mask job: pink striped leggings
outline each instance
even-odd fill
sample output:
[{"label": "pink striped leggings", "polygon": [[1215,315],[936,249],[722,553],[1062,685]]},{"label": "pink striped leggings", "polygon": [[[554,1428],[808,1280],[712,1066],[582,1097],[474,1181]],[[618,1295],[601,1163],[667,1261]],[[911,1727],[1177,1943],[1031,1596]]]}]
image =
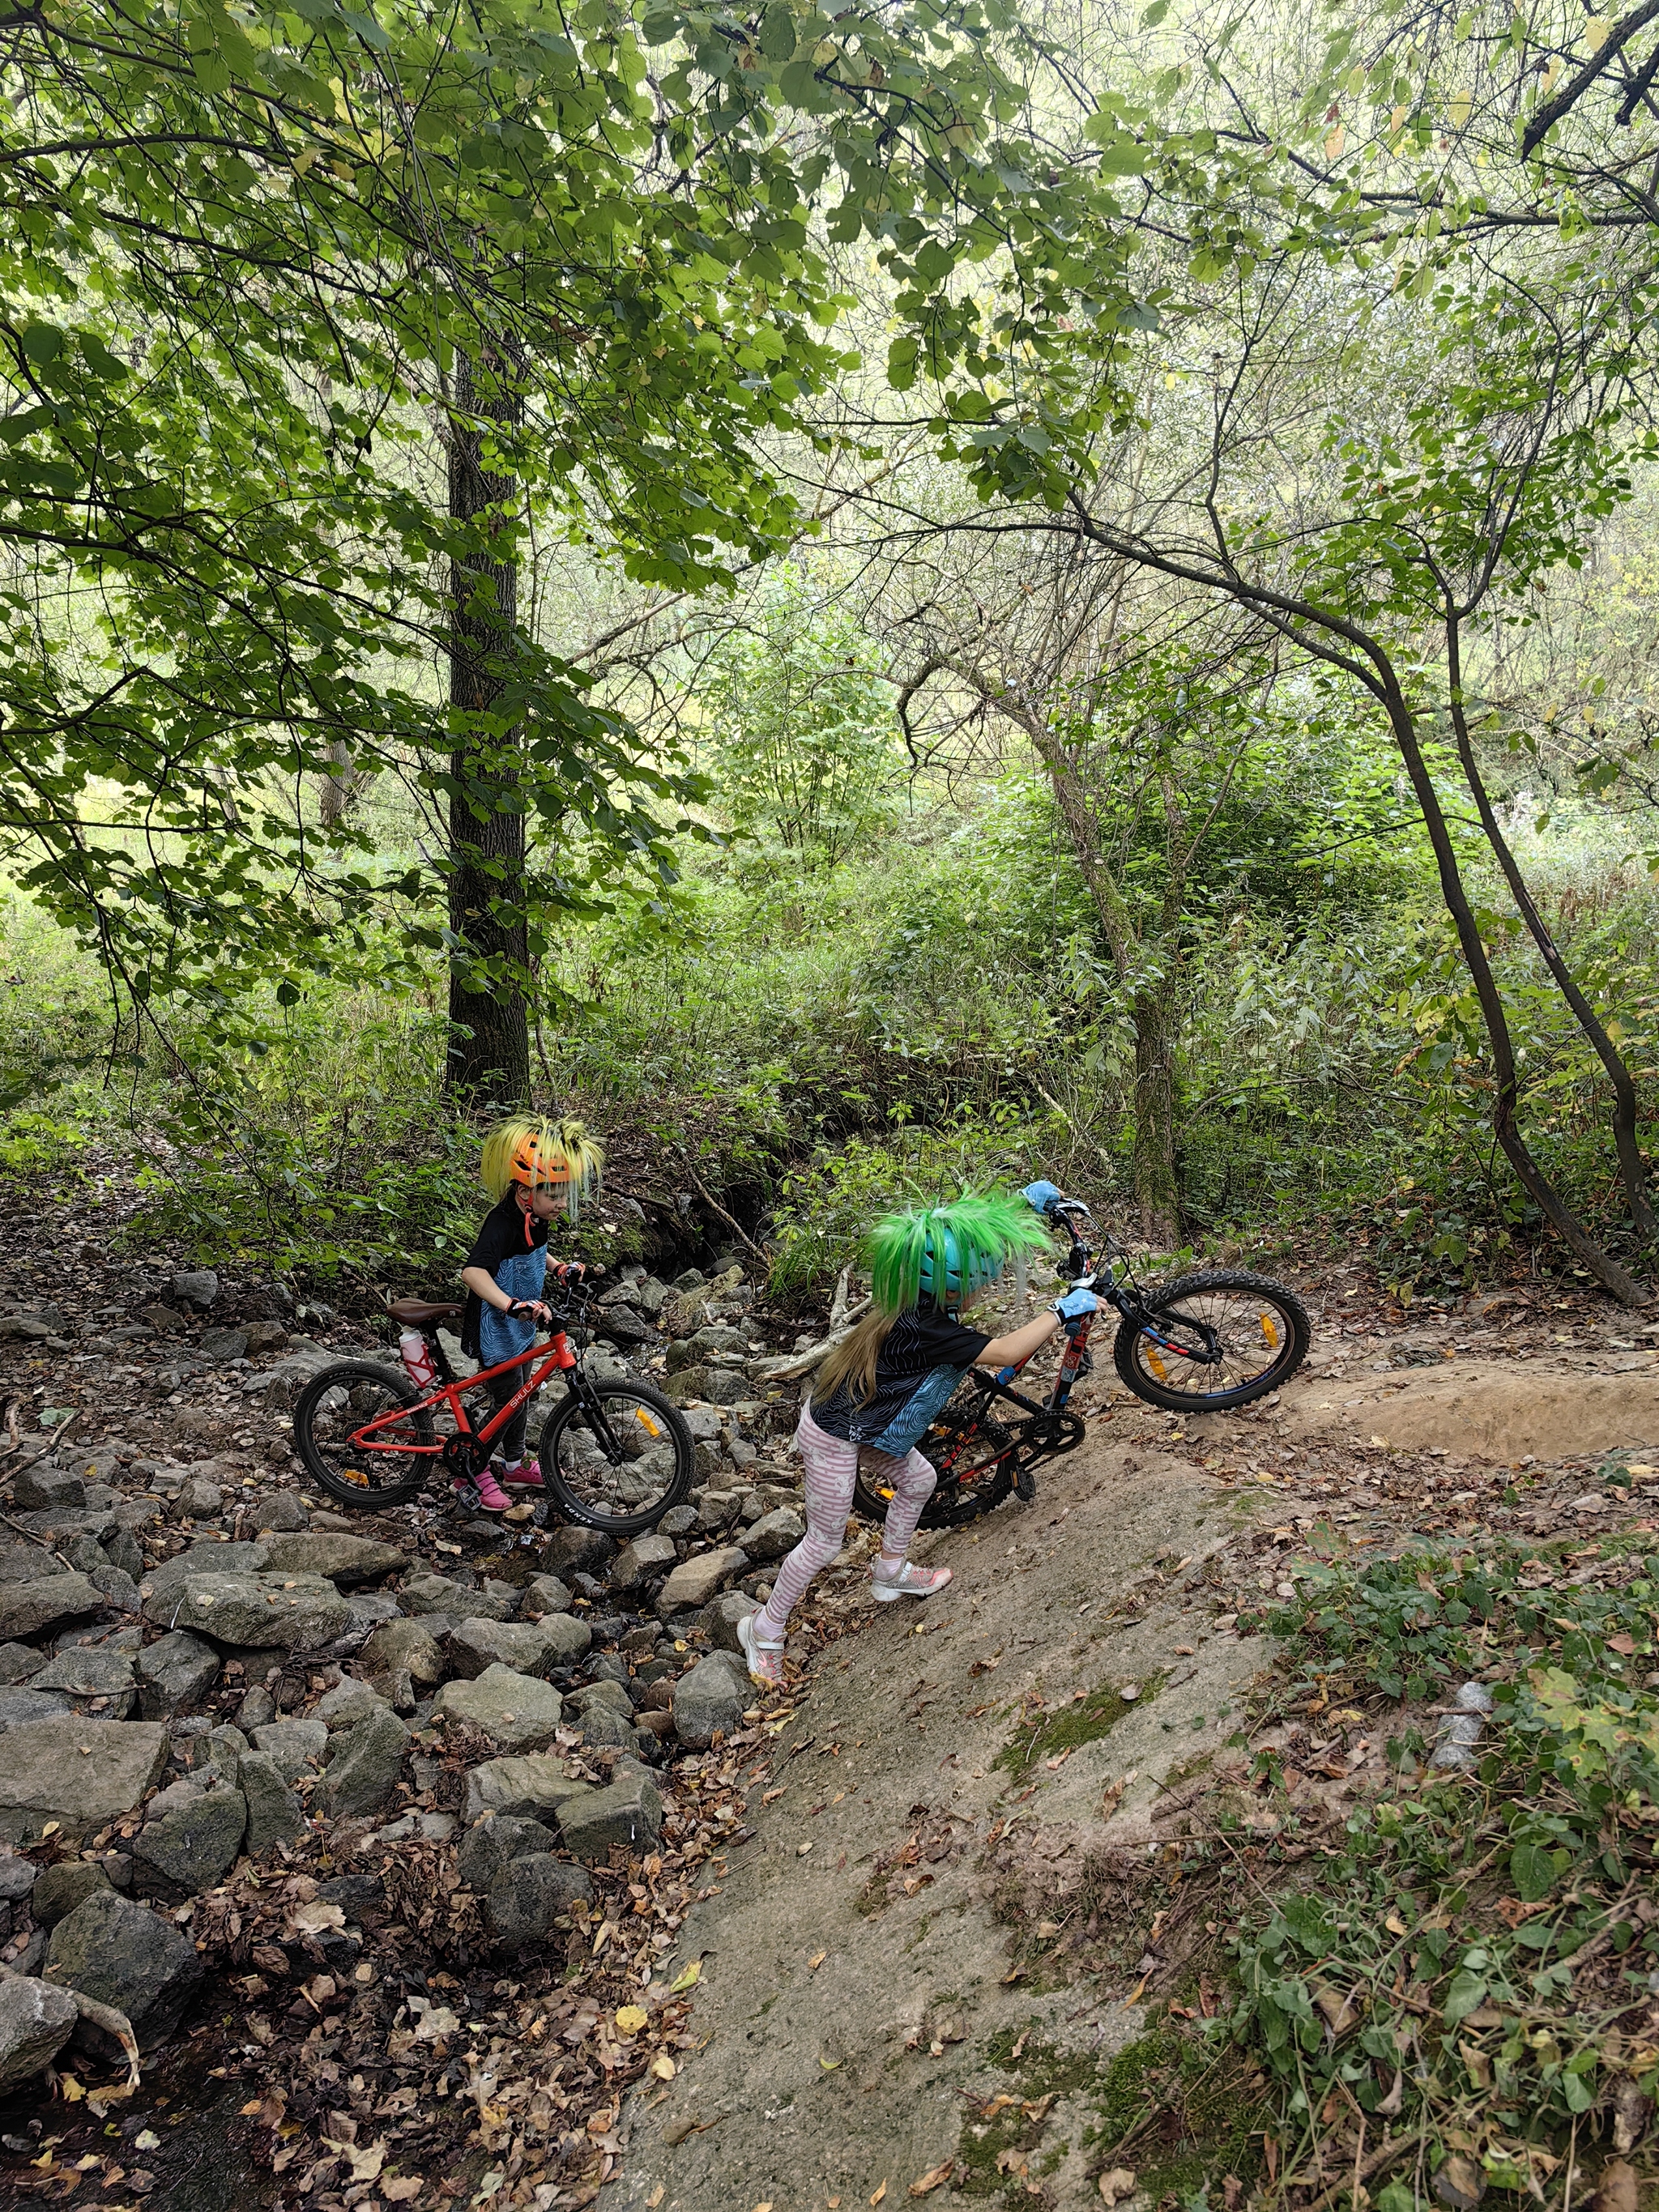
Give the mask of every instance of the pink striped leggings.
[{"label": "pink striped leggings", "polygon": [[921,1511],[936,1486],[936,1470],[917,1449],[901,1459],[827,1435],[812,1419],[809,1408],[802,1411],[796,1434],[804,1463],[807,1534],[781,1564],[769,1601],[756,1619],[756,1633],[768,1642],[782,1640],[789,1614],[814,1577],[831,1563],[842,1548],[862,1449],[867,1474],[874,1486],[892,1486],[893,1492],[884,1523],[883,1551],[888,1557],[903,1557],[915,1534]]}]

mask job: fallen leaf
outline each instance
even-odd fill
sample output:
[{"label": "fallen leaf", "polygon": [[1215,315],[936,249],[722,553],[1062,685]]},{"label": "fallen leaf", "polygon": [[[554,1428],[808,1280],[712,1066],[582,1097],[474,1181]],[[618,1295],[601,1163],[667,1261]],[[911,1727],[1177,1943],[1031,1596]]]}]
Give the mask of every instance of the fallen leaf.
[{"label": "fallen leaf", "polygon": [[655,2189],[646,2199],[647,2212],[655,2212],[655,2208],[660,2204],[665,2191],[665,2185],[659,2183]]},{"label": "fallen leaf", "polygon": [[155,2150],[160,2147],[161,2138],[152,2129],[145,2128],[136,2136],[133,2142],[134,2148],[146,2152]]},{"label": "fallen leaf", "polygon": [[809,1971],[816,1971],[824,1961],[827,1957],[827,1950],[821,1950],[808,1960]]},{"label": "fallen leaf", "polygon": [[416,2040],[431,2042],[458,2033],[460,2024],[456,2014],[447,2007],[434,2006],[422,2016],[416,2031]]},{"label": "fallen leaf", "polygon": [[1607,1641],[1608,1649],[1625,1656],[1632,1656],[1636,1649],[1634,1638],[1628,1633],[1620,1633],[1608,1638]]},{"label": "fallen leaf", "polygon": [[995,2162],[997,2172],[1007,2174],[1025,2174],[1029,2161],[1029,2155],[1026,2152],[1013,2148],[1006,2148],[998,2154]]},{"label": "fallen leaf", "polygon": [[385,2180],[381,2183],[380,2194],[390,2202],[398,2203],[410,2203],[421,2194],[423,2183],[419,2176],[403,2176]]},{"label": "fallen leaf", "polygon": [[72,2075],[65,2073],[58,2076],[58,2093],[65,2102],[71,2103],[81,2101],[86,2094],[82,2087]]},{"label": "fallen leaf", "polygon": [[868,2200],[872,2207],[880,2203],[886,2196],[889,2182],[884,2179]]},{"label": "fallen leaf", "polygon": [[1137,2175],[1133,2170],[1119,2166],[1101,2174],[1098,2183],[1098,2191],[1103,2204],[1109,2209],[1134,2192]]},{"label": "fallen leaf", "polygon": [[701,1974],[701,1960],[694,1960],[689,1964],[670,1986],[669,1994],[673,1995],[680,1994],[690,1989],[699,1982]]},{"label": "fallen leaf", "polygon": [[624,2034],[632,2035],[636,2033],[648,2024],[649,2014],[645,2008],[636,2005],[624,2005],[617,2009],[615,2017],[617,2026]]},{"label": "fallen leaf", "polygon": [[652,2062],[648,2070],[652,2075],[659,2080],[666,2081],[675,2078],[677,2069],[673,2061],[665,2054],[659,2054]]},{"label": "fallen leaf", "polygon": [[921,2197],[949,2182],[954,2173],[956,2162],[954,2157],[947,2157],[944,2162],[926,2172],[909,2185],[908,2195],[913,2197]]},{"label": "fallen leaf", "polygon": [[804,1856],[809,1854],[813,1849],[813,1844],[811,1841],[799,1844],[796,1848],[796,1856]]},{"label": "fallen leaf", "polygon": [[289,1917],[290,1925],[298,1934],[314,1935],[328,1930],[343,1929],[345,1923],[344,1910],[337,1905],[317,1900],[294,1907]]},{"label": "fallen leaf", "polygon": [[1602,2168],[1596,2190],[1590,2201],[1590,2212],[1635,2212],[1638,2200],[1638,2176],[1629,2162],[1614,2158]]}]

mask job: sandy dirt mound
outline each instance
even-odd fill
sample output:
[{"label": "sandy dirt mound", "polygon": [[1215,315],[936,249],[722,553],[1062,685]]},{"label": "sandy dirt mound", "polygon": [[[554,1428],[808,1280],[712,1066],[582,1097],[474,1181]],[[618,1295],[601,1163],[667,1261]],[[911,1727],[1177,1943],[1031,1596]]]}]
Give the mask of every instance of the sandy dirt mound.
[{"label": "sandy dirt mound", "polygon": [[[688,1921],[678,1955],[702,1959],[696,2026],[710,2041],[665,2090],[635,2100],[624,2172],[602,2199],[605,2207],[687,2212],[867,2203],[884,2181],[890,2203],[947,2160],[994,2155],[996,2138],[975,2119],[999,2095],[1031,2101],[1064,2078],[1039,2123],[1041,2164],[1056,2212],[1099,2203],[1087,2130],[1098,2130],[1105,2069],[1143,2026],[1126,1990],[1009,1980],[1010,1931],[998,1918],[986,1847],[1022,1830],[1052,1862],[1054,1895],[1076,1891],[1085,1850],[1146,1834],[1147,1802],[1172,1770],[1206,1758],[1237,1724],[1244,1690],[1266,1661],[1266,1648],[1218,1629],[1188,1584],[1199,1561],[1257,1511],[1257,1500],[1227,1492],[1184,1459],[1095,1443],[1045,1471],[1035,1507],[1006,1506],[978,1528],[922,1539],[921,1555],[953,1565],[958,1579],[947,1599],[887,1609],[818,1657],[806,1696],[781,1733],[763,1804],[758,1780],[748,1814],[759,1832],[731,1854],[729,1878]],[[1139,1571],[1147,1596],[1140,1619],[1100,1621]]]},{"label": "sandy dirt mound", "polygon": [[1552,1460],[1620,1449],[1659,1448],[1659,1362],[1644,1354],[1636,1372],[1578,1372],[1533,1361],[1446,1359],[1439,1366],[1385,1375],[1316,1376],[1296,1382],[1285,1395],[1282,1432],[1293,1437],[1334,1433],[1363,1443],[1378,1437],[1398,1449],[1440,1449],[1469,1457],[1514,1463],[1528,1456]]}]

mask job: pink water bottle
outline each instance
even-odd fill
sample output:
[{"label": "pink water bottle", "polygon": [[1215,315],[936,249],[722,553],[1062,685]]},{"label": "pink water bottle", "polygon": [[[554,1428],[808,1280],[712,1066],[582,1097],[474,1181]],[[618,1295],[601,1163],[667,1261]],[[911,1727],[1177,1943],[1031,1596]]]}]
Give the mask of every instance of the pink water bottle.
[{"label": "pink water bottle", "polygon": [[406,1371],[413,1382],[422,1389],[429,1388],[436,1381],[436,1371],[430,1345],[427,1338],[416,1329],[404,1329],[399,1337],[399,1352]]}]

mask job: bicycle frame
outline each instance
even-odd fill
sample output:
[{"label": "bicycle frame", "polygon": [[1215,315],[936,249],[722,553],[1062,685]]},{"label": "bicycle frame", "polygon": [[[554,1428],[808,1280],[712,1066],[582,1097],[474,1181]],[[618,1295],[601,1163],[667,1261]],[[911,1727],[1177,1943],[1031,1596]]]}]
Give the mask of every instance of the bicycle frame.
[{"label": "bicycle frame", "polygon": [[[439,1388],[415,1404],[398,1407],[368,1421],[344,1440],[349,1447],[364,1453],[379,1452],[404,1458],[422,1456],[438,1460],[456,1456],[458,1448],[486,1462],[491,1441],[554,1374],[577,1370],[579,1362],[562,1328],[539,1346],[534,1341],[523,1353],[466,1377],[456,1378],[435,1330],[427,1335],[441,1378]],[[468,1419],[463,1394],[534,1360],[541,1352],[547,1358],[480,1427],[474,1429]],[[455,1419],[456,1435],[427,1444],[379,1437],[378,1433],[417,1413],[447,1406]]]}]

